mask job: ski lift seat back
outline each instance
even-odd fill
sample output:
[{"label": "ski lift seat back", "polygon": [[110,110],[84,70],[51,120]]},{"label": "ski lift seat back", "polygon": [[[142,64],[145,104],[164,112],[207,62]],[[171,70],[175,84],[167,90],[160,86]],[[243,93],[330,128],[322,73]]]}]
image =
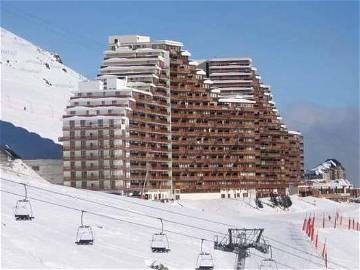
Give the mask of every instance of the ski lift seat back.
[{"label": "ski lift seat back", "polygon": [[276,262],[273,258],[272,252],[272,248],[273,247],[269,246],[270,254],[270,258],[267,258],[262,260],[259,268],[261,269],[259,270],[278,270],[278,267]]},{"label": "ski lift seat back", "polygon": [[76,236],[76,241],[74,242],[78,245],[93,245],[94,241],[94,233],[91,227],[92,226],[84,225],[83,222],[83,216],[85,211],[83,209],[81,212],[81,224],[78,228]]},{"label": "ski lift seat back", "polygon": [[24,186],[24,198],[20,200],[17,201],[14,212],[15,220],[20,221],[32,220],[34,218],[33,213],[32,207],[30,201],[28,200],[27,187],[25,183],[21,184]]},{"label": "ski lift seat back", "polygon": [[161,218],[160,217],[161,227],[161,231],[162,232],[153,234],[152,238],[151,247],[152,252],[157,253],[166,253],[170,251],[169,244],[169,242],[167,236],[163,231],[163,222]]},{"label": "ski lift seat back", "polygon": [[32,208],[30,201],[26,199],[22,199],[17,201],[15,209],[15,219],[18,220],[31,220],[35,217],[33,217]]},{"label": "ski lift seat back", "polygon": [[262,260],[260,267],[260,270],[278,270],[277,264],[273,259],[269,258],[267,259]]},{"label": "ski lift seat back", "polygon": [[151,247],[152,252],[159,253],[165,253],[170,251],[168,239],[165,233],[155,233],[152,238],[152,242]]},{"label": "ski lift seat back", "polygon": [[197,266],[196,270],[213,270],[214,268],[214,264],[212,256],[210,253],[202,252],[201,252],[198,257],[197,262]]},{"label": "ski lift seat back", "polygon": [[196,266],[196,270],[213,270],[214,268],[214,261],[211,254],[203,251],[203,245],[204,239],[202,239],[201,242],[201,249],[197,259]]},{"label": "ski lift seat back", "polygon": [[82,225],[80,226],[79,226],[75,243],[79,245],[92,245],[94,241],[94,234],[91,227],[86,225]]}]

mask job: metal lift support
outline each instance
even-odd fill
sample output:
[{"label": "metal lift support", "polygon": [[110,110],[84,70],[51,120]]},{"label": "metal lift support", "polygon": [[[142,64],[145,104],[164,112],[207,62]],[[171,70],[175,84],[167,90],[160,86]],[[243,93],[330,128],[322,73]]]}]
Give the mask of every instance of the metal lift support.
[{"label": "metal lift support", "polygon": [[227,235],[222,239],[220,241],[217,235],[214,242],[214,249],[221,250],[227,252],[232,252],[236,254],[236,259],[235,270],[241,270],[245,269],[245,260],[249,255],[249,249],[253,248],[263,253],[269,253],[270,247],[265,241],[262,235],[264,230],[265,229],[244,229],[230,228]]}]

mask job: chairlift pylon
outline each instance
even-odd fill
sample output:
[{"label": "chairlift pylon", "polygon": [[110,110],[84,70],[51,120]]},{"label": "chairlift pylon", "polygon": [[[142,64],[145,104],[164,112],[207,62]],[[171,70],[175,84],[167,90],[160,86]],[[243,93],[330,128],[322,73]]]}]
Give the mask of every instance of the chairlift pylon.
[{"label": "chairlift pylon", "polygon": [[153,253],[166,253],[170,251],[169,244],[169,242],[167,236],[163,231],[163,222],[161,218],[159,218],[159,219],[161,223],[161,231],[162,232],[153,234],[152,239],[151,245],[151,249]]},{"label": "chairlift pylon", "polygon": [[270,254],[270,258],[266,258],[262,260],[259,269],[262,270],[278,270],[278,267],[276,262],[272,257],[272,249],[270,245],[269,244]]},{"label": "chairlift pylon", "polygon": [[76,241],[74,242],[78,245],[93,245],[94,241],[94,233],[91,227],[92,226],[84,225],[83,222],[83,216],[85,211],[83,209],[81,212],[81,224],[78,228],[76,236]]},{"label": "chairlift pylon", "polygon": [[23,199],[17,201],[15,208],[15,219],[18,220],[26,221],[27,220],[31,220],[34,218],[33,213],[32,207],[27,195],[27,188],[26,184],[23,184],[24,188],[25,194]]},{"label": "chairlift pylon", "polygon": [[200,254],[199,254],[197,259],[196,266],[195,270],[213,270],[214,268],[214,262],[211,254],[203,251],[203,245],[204,239],[201,239],[201,249]]}]

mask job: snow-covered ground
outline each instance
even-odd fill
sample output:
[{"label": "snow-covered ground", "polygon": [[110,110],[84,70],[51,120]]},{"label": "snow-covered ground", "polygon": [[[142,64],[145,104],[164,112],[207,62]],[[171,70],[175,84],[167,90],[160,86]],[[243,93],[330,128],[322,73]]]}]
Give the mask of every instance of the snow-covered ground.
[{"label": "snow-covered ground", "polygon": [[77,90],[79,81],[85,79],[81,75],[59,62],[54,55],[47,51],[42,49],[6,30],[1,27],[1,102],[0,119],[4,121],[10,122],[16,126],[24,128],[31,132],[36,133],[45,138],[51,139],[57,143],[59,137],[62,133],[62,116],[72,91]]},{"label": "snow-covered ground", "polygon": [[[273,245],[273,257],[276,261],[279,269],[324,269],[324,263],[300,228],[306,213],[339,212],[345,216],[359,214],[359,205],[333,202],[325,199],[292,197],[293,205],[288,212],[265,205],[263,209],[256,209],[253,202],[231,199],[191,201],[179,201],[172,203],[161,203],[66,187],[49,184],[31,172],[20,164],[16,164],[11,168],[1,170],[1,241],[2,268],[90,268],[147,269],[152,262],[157,260],[170,269],[194,269],[197,257],[200,250],[200,238],[208,239],[204,244],[204,249],[213,255],[216,269],[234,269],[235,254],[214,250],[212,241],[215,234],[226,233],[228,228],[264,228],[264,235],[269,244]],[[359,232],[327,229],[321,232],[321,237],[326,237],[328,242],[329,269],[359,269]],[[32,221],[14,221],[14,206],[20,197],[3,191],[23,195],[23,188],[20,183],[29,183],[28,191],[35,217]],[[80,222],[80,212],[74,209],[85,210],[84,223],[91,225],[95,232],[95,241],[93,246],[78,246],[74,244],[77,228]],[[172,232],[167,232],[171,251],[163,254],[153,254],[150,249],[152,234],[162,229],[158,218],[164,219],[164,229]],[[250,255],[246,260],[246,269],[258,269],[265,254],[252,250]]]}]

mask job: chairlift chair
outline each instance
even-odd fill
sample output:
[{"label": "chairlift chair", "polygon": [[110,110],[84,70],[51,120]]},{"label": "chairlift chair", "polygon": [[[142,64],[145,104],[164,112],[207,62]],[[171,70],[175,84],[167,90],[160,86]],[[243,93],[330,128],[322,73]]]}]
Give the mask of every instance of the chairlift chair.
[{"label": "chairlift chair", "polygon": [[260,270],[278,270],[277,263],[271,258],[265,258],[267,259],[263,259],[260,265]]},{"label": "chairlift chair", "polygon": [[74,242],[78,245],[93,245],[94,241],[94,233],[91,227],[92,226],[84,225],[83,222],[83,215],[85,211],[82,210],[81,215],[81,224],[78,228],[76,236],[76,241]]},{"label": "chairlift chair", "polygon": [[272,250],[271,246],[269,246],[270,250],[270,258],[266,258],[262,260],[259,269],[262,270],[278,270],[278,267],[276,262],[272,257]]},{"label": "chairlift chair", "polygon": [[201,251],[199,255],[198,256],[195,270],[213,270],[214,268],[214,262],[211,254],[206,252],[204,252],[202,248],[204,239],[202,239],[201,242]]},{"label": "chairlift chair", "polygon": [[22,199],[17,201],[15,209],[15,219],[18,220],[31,220],[35,217],[33,217],[32,208],[30,201],[26,199]]},{"label": "chairlift chair", "polygon": [[163,223],[162,219],[160,219],[161,223],[161,231],[162,232],[153,234],[152,238],[151,247],[152,252],[157,253],[166,253],[170,251],[169,244],[169,242],[167,236],[163,231]]},{"label": "chairlift chair", "polygon": [[34,218],[31,204],[27,196],[27,189],[26,184],[23,184],[25,192],[25,195],[23,199],[17,201],[15,208],[14,215],[15,213],[15,219],[18,220],[26,221],[27,220],[31,220]]}]

